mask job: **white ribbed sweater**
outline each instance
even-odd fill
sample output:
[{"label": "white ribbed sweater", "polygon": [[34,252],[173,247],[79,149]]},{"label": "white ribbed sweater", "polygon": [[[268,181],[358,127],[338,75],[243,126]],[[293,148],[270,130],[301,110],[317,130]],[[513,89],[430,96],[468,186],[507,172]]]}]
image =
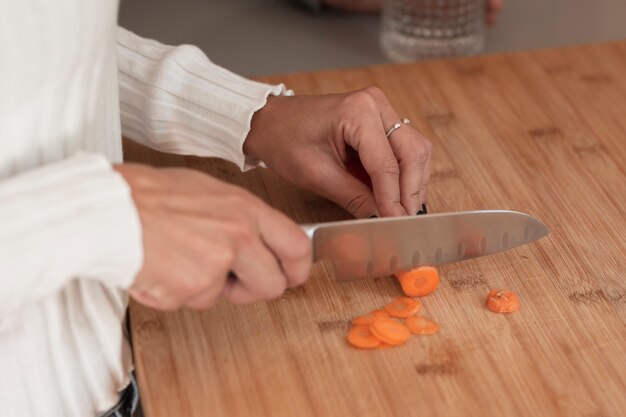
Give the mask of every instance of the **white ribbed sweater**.
[{"label": "white ribbed sweater", "polygon": [[121,134],[162,151],[227,158],[244,169],[251,166],[241,152],[253,113],[263,106],[269,94],[284,94],[284,86],[270,86],[243,79],[211,63],[198,49],[191,46],[169,47],[136,36],[116,26],[117,2],[96,0],[2,1],[0,11],[0,416],[36,416],[81,417],[99,415],[118,401],[117,393],[127,385],[132,360],[122,324],[127,304],[126,291],[143,261],[141,226],[127,185],[109,164],[122,162]]}]

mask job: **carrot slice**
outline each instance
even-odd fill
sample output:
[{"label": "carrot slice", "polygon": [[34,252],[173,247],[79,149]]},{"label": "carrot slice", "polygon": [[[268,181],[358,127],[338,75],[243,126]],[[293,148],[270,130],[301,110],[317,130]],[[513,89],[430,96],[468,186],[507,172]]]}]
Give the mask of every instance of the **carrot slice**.
[{"label": "carrot slice", "polygon": [[388,313],[383,310],[379,309],[369,313],[355,318],[350,321],[354,325],[370,325],[376,318],[383,317],[389,317]]},{"label": "carrot slice", "polygon": [[405,295],[412,297],[418,297],[425,296],[433,292],[437,287],[439,283],[439,275],[437,269],[432,266],[420,266],[408,271],[396,273],[396,276],[399,281]]},{"label": "carrot slice", "polygon": [[373,336],[380,340],[381,344],[383,344],[392,347],[400,345],[404,343],[405,342],[399,342],[392,339],[387,338],[382,334],[378,333],[374,330],[370,328],[370,330]]},{"label": "carrot slice", "polygon": [[373,349],[381,350],[388,349],[394,347],[393,345],[390,345],[381,341],[381,343]]},{"label": "carrot slice", "polygon": [[391,303],[385,306],[384,309],[389,315],[393,317],[404,318],[417,314],[421,307],[421,302],[418,300],[405,297],[399,297]]},{"label": "carrot slice", "polygon": [[372,334],[383,342],[395,346],[404,343],[411,337],[411,333],[407,327],[404,324],[388,318],[377,318],[369,327]]},{"label": "carrot slice", "polygon": [[413,334],[420,335],[428,335],[436,333],[439,329],[439,325],[433,321],[425,317],[421,316],[414,316],[406,318],[405,322],[406,326]]},{"label": "carrot slice", "polygon": [[358,348],[365,349],[369,349],[377,347],[382,342],[378,338],[374,337],[370,331],[369,326],[365,325],[359,325],[355,326],[348,332],[347,339],[350,344]]},{"label": "carrot slice", "polygon": [[511,313],[519,310],[520,306],[519,300],[516,294],[509,290],[503,289],[494,289],[488,293],[486,301],[486,307],[491,311],[495,313]]}]

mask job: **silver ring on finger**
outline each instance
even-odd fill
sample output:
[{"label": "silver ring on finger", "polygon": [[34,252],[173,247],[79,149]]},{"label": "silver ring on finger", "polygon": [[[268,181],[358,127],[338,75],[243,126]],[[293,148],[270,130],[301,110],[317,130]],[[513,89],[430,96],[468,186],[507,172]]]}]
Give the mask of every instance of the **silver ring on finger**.
[{"label": "silver ring on finger", "polygon": [[406,117],[401,119],[401,121],[394,123],[392,127],[386,132],[386,137],[389,139],[393,133],[404,125],[410,124],[410,120]]}]

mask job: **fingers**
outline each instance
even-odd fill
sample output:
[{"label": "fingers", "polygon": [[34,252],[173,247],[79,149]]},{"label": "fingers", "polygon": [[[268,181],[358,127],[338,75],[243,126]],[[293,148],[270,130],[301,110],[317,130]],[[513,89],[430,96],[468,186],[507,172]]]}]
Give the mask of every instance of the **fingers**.
[{"label": "fingers", "polygon": [[[130,175],[124,176],[132,187],[134,200],[139,212],[143,227],[144,263],[129,292],[138,301],[153,308],[169,310],[186,306],[198,309],[210,308],[226,288],[226,296],[239,303],[275,298],[282,294],[287,287],[302,284],[308,277],[312,262],[311,245],[308,238],[301,229],[284,215],[268,206],[249,192],[191,170],[156,170],[147,172],[148,180]],[[228,272],[233,271],[238,277],[236,282],[226,284]]]},{"label": "fingers", "polygon": [[405,125],[402,128],[395,132],[389,141],[394,152],[398,160],[400,168],[400,184],[402,204],[409,214],[415,214],[425,202],[427,185],[426,178],[426,173],[430,158],[430,145],[428,141],[423,140],[415,130],[409,126]]},{"label": "fingers", "polygon": [[[430,181],[431,173],[431,157],[429,157],[424,167],[424,172],[423,176],[422,187],[420,190],[420,197],[424,205],[428,202],[428,186]],[[432,155],[432,146],[429,141],[428,145],[431,153]]]},{"label": "fingers", "polygon": [[[163,252],[160,258],[162,262],[161,266],[150,271],[150,280],[146,282],[137,282],[130,288],[130,295],[139,302],[147,306],[161,310],[172,310],[185,306],[196,309],[206,309],[213,306],[222,292],[225,282],[225,277],[234,259],[231,241],[221,236],[213,236],[213,240],[207,241],[204,236],[208,235],[208,231],[204,230],[201,237],[186,232],[187,247],[181,248],[178,241],[179,236],[174,236],[164,245],[169,249]],[[196,224],[196,230],[203,230],[202,224]]]},{"label": "fingers", "polygon": [[[321,161],[316,167],[316,180],[317,184],[313,188],[314,192],[336,203],[349,212],[357,218],[379,217],[381,215],[371,188],[371,181],[361,164],[357,161],[346,163],[344,168],[339,161]],[[333,184],[329,188],[328,184]]]},{"label": "fingers", "polygon": [[354,119],[355,120],[351,125],[347,126],[345,139],[347,144],[357,151],[361,162],[371,179],[375,200],[382,216],[399,216],[407,214],[401,203],[400,184],[399,186],[400,169],[397,159],[385,135],[379,115],[380,111],[376,99],[366,90],[362,90],[348,97],[351,102],[347,102],[347,108],[357,109],[359,113]]},{"label": "fingers", "polygon": [[[408,124],[403,124],[391,134],[389,138],[382,139],[390,145],[399,167],[399,179],[400,201],[407,214],[416,214],[422,204],[426,202],[427,189],[429,177],[431,145],[418,131]],[[393,108],[384,94],[377,88],[367,89],[375,98],[380,111],[381,122],[386,130],[402,119]]]},{"label": "fingers", "polygon": [[257,225],[261,240],[267,247],[278,261],[283,272],[286,278],[286,286],[293,287],[300,285],[306,281],[309,275],[312,264],[312,246],[310,240],[300,227],[282,213],[262,203],[257,211]]},{"label": "fingers", "polygon": [[238,254],[237,260],[233,266],[233,272],[237,279],[229,280],[224,290],[223,296],[230,301],[237,304],[250,303],[262,300],[274,299],[280,296],[287,287],[287,278],[283,272],[276,258],[264,244],[259,240],[255,240],[254,242],[241,248]]}]

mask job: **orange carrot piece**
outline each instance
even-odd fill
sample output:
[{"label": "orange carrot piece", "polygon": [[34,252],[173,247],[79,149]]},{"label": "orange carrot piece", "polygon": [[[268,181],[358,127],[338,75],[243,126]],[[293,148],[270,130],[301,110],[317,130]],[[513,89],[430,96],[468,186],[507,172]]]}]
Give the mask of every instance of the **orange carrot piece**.
[{"label": "orange carrot piece", "polygon": [[405,318],[414,315],[418,313],[421,307],[421,302],[418,300],[405,297],[399,297],[389,304],[384,307],[384,309],[390,316],[400,318]]},{"label": "orange carrot piece", "polygon": [[437,287],[439,283],[439,277],[438,270],[432,266],[420,266],[408,271],[396,273],[396,276],[399,281],[405,295],[412,297],[418,297],[425,296],[433,292]]},{"label": "orange carrot piece", "polygon": [[381,342],[378,338],[374,337],[370,331],[369,326],[365,325],[359,325],[353,327],[348,333],[347,337],[348,343],[358,348],[365,349],[371,349],[377,347]]},{"label": "orange carrot piece", "polygon": [[385,336],[381,334],[377,334],[376,331],[370,328],[370,332],[371,331],[373,336],[380,340],[381,344],[391,347],[397,346],[402,344],[405,342],[400,342],[390,339],[386,338]]},{"label": "orange carrot piece", "polygon": [[389,317],[388,313],[383,310],[379,309],[369,313],[355,318],[351,320],[351,324],[356,325],[370,325],[376,318],[383,317]]},{"label": "orange carrot piece", "polygon": [[490,291],[487,296],[486,303],[486,307],[491,311],[495,313],[511,313],[519,310],[520,306],[519,300],[516,294],[509,290],[503,289],[496,289]]},{"label": "orange carrot piece", "polygon": [[393,345],[388,344],[381,341],[381,343],[373,349],[381,350],[388,349],[394,347]]},{"label": "orange carrot piece", "polygon": [[406,318],[405,322],[406,326],[413,334],[420,335],[428,335],[436,333],[439,329],[439,325],[433,321],[425,317],[421,316],[414,316]]},{"label": "orange carrot piece", "polygon": [[383,342],[393,346],[401,344],[407,341],[411,337],[411,333],[407,327],[404,324],[388,318],[377,318],[369,327],[371,334]]}]

